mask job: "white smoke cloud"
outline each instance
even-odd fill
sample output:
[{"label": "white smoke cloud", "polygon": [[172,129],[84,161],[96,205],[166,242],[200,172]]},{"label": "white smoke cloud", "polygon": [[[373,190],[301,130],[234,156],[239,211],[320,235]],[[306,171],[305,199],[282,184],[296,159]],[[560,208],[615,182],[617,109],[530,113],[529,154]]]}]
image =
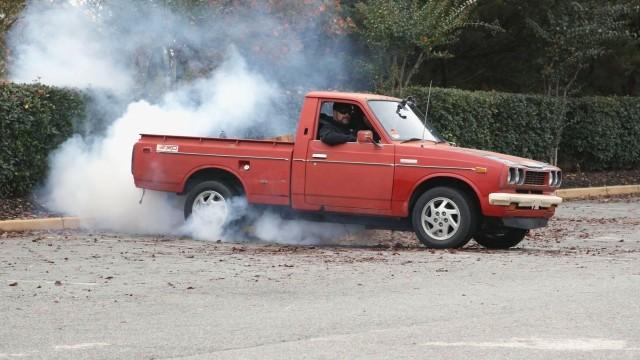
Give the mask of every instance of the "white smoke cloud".
[{"label": "white smoke cloud", "polygon": [[255,221],[253,234],[263,241],[285,244],[300,244],[305,245],[320,244],[333,241],[348,234],[352,234],[362,230],[362,226],[352,225],[330,224],[299,220],[294,221],[282,219],[279,215],[272,212],[265,212]]},{"label": "white smoke cloud", "polygon": [[[138,203],[141,191],[135,188],[130,170],[132,145],[138,140],[140,133],[206,136],[222,129],[232,134],[253,124],[257,110],[267,108],[278,96],[278,90],[258,74],[249,71],[245,62],[235,51],[230,50],[230,55],[223,65],[210,78],[201,80],[190,86],[168,94],[160,104],[152,104],[143,100],[130,104],[125,114],[110,125],[102,138],[83,138],[76,136],[66,142],[53,155],[51,161],[51,174],[46,184],[47,204],[54,211],[95,218],[99,227],[135,232],[171,233],[182,218],[182,212],[169,198],[168,194],[149,192],[142,203]],[[206,100],[201,103],[194,105],[186,101],[193,98]]]},{"label": "white smoke cloud", "polygon": [[[260,127],[265,135],[291,131],[291,120],[279,110],[285,100],[281,88],[252,69],[233,46],[225,45],[227,55],[222,64],[207,77],[185,84],[155,100],[139,100],[130,103],[122,115],[105,125],[104,133],[72,137],[53,153],[50,160],[50,173],[40,197],[51,210],[65,214],[93,218],[97,228],[119,231],[141,233],[187,234],[201,240],[237,240],[237,233],[223,231],[218,214],[212,214],[206,219],[192,219],[184,224],[182,207],[184,200],[172,194],[148,191],[140,204],[141,190],[134,187],[130,170],[132,147],[142,133],[197,136],[217,136],[222,130],[229,136],[241,136],[252,128]],[[46,84],[90,89],[101,88],[127,96],[136,82],[136,75],[116,55],[131,55],[143,37],[114,37],[116,33],[98,30],[102,23],[82,6],[60,5],[32,2],[28,6],[18,31],[11,36],[16,42],[11,71],[13,81],[30,81],[37,79]],[[254,236],[268,242],[315,243],[355,230],[343,226],[317,225],[307,222],[284,220],[273,213],[257,214],[241,201],[232,204],[234,217],[246,216],[254,221]],[[162,38],[167,24],[165,12],[157,11],[133,24],[125,24],[120,29],[143,28],[152,35]],[[184,29],[190,26],[171,15],[170,28]],[[191,29],[186,36],[195,44],[205,37]],[[108,101],[96,99],[94,106],[108,106]],[[108,107],[104,113],[114,113]],[[249,21],[240,26],[251,26]],[[205,42],[200,47],[212,45]]]},{"label": "white smoke cloud", "polygon": [[99,31],[99,24],[84,7],[67,4],[58,4],[54,6],[45,2],[31,2],[25,10],[19,31],[11,35],[20,39],[14,39],[13,55],[17,60],[12,63],[10,74],[13,81],[26,83],[36,81],[57,86],[105,88],[120,93],[127,91],[132,83],[132,77],[129,71],[119,62],[111,40]]}]

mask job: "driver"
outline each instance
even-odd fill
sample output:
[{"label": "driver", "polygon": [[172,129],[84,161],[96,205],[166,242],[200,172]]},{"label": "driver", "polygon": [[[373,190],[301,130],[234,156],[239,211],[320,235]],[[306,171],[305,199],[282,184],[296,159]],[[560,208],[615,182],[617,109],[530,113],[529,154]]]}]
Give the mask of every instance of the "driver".
[{"label": "driver", "polygon": [[351,120],[353,109],[350,104],[334,102],[333,107],[333,117],[322,114],[320,116],[320,120],[319,137],[321,141],[329,145],[333,145],[342,144],[348,142],[355,142],[357,138],[356,135],[356,131],[353,127]]}]

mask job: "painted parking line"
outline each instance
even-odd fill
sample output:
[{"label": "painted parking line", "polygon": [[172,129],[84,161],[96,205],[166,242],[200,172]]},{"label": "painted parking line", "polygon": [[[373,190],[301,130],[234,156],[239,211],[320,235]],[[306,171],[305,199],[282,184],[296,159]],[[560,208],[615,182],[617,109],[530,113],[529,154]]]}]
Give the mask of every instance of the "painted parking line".
[{"label": "painted parking line", "polygon": [[484,348],[499,348],[522,349],[562,351],[640,351],[640,348],[633,348],[627,347],[627,342],[623,340],[617,340],[596,338],[586,339],[582,338],[576,339],[553,339],[531,338],[514,338],[506,341],[488,342],[476,342],[472,341],[466,342],[433,342],[421,343],[422,346],[437,347],[461,347]]},{"label": "painted parking line", "polygon": [[84,343],[68,345],[59,345],[53,346],[54,350],[72,350],[85,349],[98,347],[102,347],[111,345],[112,344],[101,342],[97,342],[95,343]]},{"label": "painted parking line", "polygon": [[[51,348],[56,351],[60,351],[79,350],[96,348],[101,347],[110,346],[111,344],[103,342],[95,342],[93,343],[85,343],[62,345],[56,345]],[[23,358],[35,356],[39,355],[41,353],[37,350],[32,351],[23,352],[5,353],[0,353],[0,359]]]},{"label": "painted parking line", "polygon": [[13,358],[23,358],[31,355],[34,353],[0,353],[0,359]]}]

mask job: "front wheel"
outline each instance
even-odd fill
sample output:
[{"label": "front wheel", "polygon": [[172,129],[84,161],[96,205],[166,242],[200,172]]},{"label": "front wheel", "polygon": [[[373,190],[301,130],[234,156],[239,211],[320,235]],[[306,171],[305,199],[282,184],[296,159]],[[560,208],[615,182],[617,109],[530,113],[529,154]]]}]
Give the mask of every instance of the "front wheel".
[{"label": "front wheel", "polygon": [[418,198],[412,211],[412,225],[419,240],[426,246],[432,248],[455,248],[464,246],[470,239],[477,222],[472,200],[463,192],[457,189],[449,187],[436,187],[425,192]]},{"label": "front wheel", "polygon": [[490,249],[507,249],[518,245],[524,238],[528,232],[528,230],[502,227],[501,228],[489,231],[480,231],[474,235],[474,240],[479,244]]}]

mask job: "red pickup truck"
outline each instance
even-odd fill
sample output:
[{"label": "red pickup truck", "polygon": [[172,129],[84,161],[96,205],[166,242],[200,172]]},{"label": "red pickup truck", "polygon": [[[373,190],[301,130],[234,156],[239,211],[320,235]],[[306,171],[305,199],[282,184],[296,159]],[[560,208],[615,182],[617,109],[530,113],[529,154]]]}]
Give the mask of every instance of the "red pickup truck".
[{"label": "red pickup truck", "polygon": [[[246,197],[248,203],[287,207],[299,214],[312,214],[317,218],[340,218],[344,222],[364,222],[371,227],[385,227],[391,222],[413,230],[425,247],[448,248],[463,246],[472,238],[487,248],[509,248],[519,243],[530,229],[546,226],[562,199],[553,194],[563,180],[560,169],[545,163],[497,153],[458,147],[443,140],[432,126],[423,119],[411,101],[378,95],[334,92],[311,92],[305,96],[294,141],[190,137],[143,134],[133,148],[132,171],[136,187],[185,195],[184,218],[203,209],[217,207],[227,211],[230,198],[238,196]],[[348,104],[352,110],[352,123],[359,122],[356,141],[330,146],[319,140],[320,117],[330,116],[333,103]]]}]

